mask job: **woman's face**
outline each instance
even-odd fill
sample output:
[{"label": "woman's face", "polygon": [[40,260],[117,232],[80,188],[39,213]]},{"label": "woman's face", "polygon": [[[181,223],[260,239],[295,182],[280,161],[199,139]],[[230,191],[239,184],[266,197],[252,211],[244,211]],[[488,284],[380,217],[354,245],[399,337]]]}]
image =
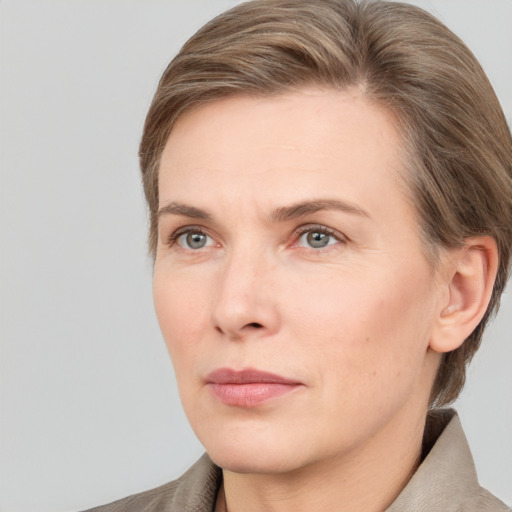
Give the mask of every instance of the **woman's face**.
[{"label": "woman's face", "polygon": [[338,91],[309,89],[268,98],[234,97],[218,101],[184,115],[175,126],[162,155],[159,186],[160,210],[154,278],[154,297],[158,319],[174,365],[184,409],[197,436],[215,462],[225,468],[241,472],[286,472],[334,457],[342,458],[372,443],[389,443],[394,434],[405,431],[424,414],[438,356],[428,349],[434,318],[439,308],[440,286],[421,249],[417,217],[404,191],[398,137],[390,115],[368,102],[355,90]]}]

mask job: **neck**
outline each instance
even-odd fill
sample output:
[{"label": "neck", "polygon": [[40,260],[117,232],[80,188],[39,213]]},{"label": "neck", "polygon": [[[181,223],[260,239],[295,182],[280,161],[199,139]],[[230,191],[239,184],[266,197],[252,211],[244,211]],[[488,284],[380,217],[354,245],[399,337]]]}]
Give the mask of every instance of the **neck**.
[{"label": "neck", "polygon": [[412,418],[407,414],[409,421],[405,422],[397,418],[363,447],[357,448],[349,452],[316,462],[290,473],[282,474],[241,474],[224,470],[223,475],[224,479],[216,512],[310,512],[332,510],[343,512],[382,512],[392,503],[409,480],[420,462],[422,439],[424,429],[426,410]]}]

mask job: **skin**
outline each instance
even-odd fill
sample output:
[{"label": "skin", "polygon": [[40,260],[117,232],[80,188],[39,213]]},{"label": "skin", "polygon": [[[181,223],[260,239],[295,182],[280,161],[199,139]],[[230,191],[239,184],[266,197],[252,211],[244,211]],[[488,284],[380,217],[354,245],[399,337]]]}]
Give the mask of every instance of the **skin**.
[{"label": "skin", "polygon": [[[462,329],[453,334],[454,316],[466,307],[466,288],[453,286],[462,251],[443,256],[435,271],[426,259],[420,240],[417,216],[404,190],[400,142],[392,116],[366,100],[358,90],[307,89],[267,98],[231,97],[186,113],[173,128],[161,159],[159,190],[161,211],[154,274],[154,297],[157,316],[175,368],[182,402],[191,426],[213,460],[225,470],[217,510],[242,511],[384,510],[397,496],[418,464],[429,395],[441,352],[450,349],[445,343],[461,344]],[[205,376],[223,366],[235,369],[257,368],[301,383],[291,392],[251,408],[227,406],[209,391]],[[316,201],[322,208],[299,215],[282,215],[282,208]],[[480,252],[464,252],[471,268],[479,265]],[[326,244],[323,248],[310,245],[315,232]],[[205,243],[203,247],[189,246],[193,240]]]}]

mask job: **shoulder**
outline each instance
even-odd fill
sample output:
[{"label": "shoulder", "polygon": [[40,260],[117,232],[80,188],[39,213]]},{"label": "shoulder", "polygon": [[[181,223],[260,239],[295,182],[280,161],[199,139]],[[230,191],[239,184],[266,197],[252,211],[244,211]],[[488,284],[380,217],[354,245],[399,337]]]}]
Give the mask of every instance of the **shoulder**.
[{"label": "shoulder", "polygon": [[205,454],[184,474],[178,479],[153,489],[127,497],[106,505],[90,509],[86,512],[191,512],[210,512],[213,507],[221,480],[221,470],[215,466],[209,457]]},{"label": "shoulder", "polygon": [[414,475],[387,512],[407,512],[413,510],[417,512],[437,512],[441,510],[445,512],[511,512],[510,508],[505,505],[502,501],[480,486],[478,480],[472,456],[458,416],[453,410],[440,411],[427,422],[426,437],[431,439],[428,452]]}]

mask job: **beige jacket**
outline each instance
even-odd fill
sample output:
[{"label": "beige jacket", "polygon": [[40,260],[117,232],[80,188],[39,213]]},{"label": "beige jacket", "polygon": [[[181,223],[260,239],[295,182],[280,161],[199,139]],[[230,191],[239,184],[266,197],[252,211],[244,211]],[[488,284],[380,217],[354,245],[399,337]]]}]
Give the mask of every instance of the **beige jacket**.
[{"label": "beige jacket", "polygon": [[[507,506],[487,491],[479,486],[472,457],[458,417],[453,411],[444,411],[437,421],[430,425],[427,437],[433,438],[431,449],[410,481],[386,512],[512,512]],[[213,512],[217,493],[222,477],[221,471],[206,454],[179,479],[152,490],[140,493],[104,506],[91,509],[87,512]]]}]

